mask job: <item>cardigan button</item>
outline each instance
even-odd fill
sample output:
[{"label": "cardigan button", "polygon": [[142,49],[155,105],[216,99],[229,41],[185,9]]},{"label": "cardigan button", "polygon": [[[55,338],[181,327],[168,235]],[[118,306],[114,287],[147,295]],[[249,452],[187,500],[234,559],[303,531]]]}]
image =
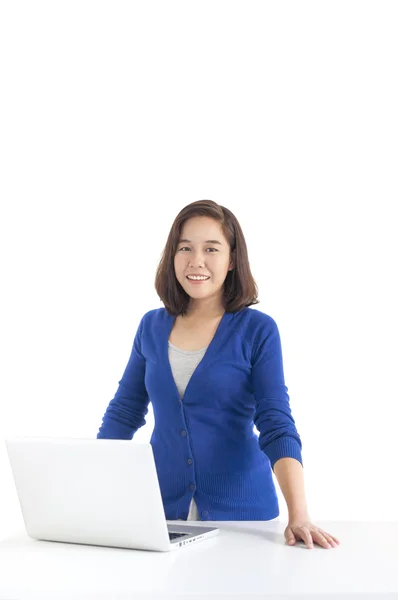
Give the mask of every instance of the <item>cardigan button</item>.
[{"label": "cardigan button", "polygon": [[182,430],[181,433],[182,436],[186,436],[187,434],[188,433],[184,430]]},{"label": "cardigan button", "polygon": [[202,511],[202,513],[201,513],[203,517],[207,517],[209,515],[208,511]]},{"label": "cardigan button", "polygon": [[190,485],[190,489],[192,492],[195,488],[195,485],[193,484]]},{"label": "cardigan button", "polygon": [[193,462],[191,458],[188,459],[188,464],[192,464]]}]

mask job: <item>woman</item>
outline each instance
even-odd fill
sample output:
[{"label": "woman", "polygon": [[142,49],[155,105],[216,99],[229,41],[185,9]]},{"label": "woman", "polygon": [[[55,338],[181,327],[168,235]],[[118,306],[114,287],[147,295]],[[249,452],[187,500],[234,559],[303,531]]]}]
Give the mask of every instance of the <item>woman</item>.
[{"label": "woman", "polygon": [[[283,369],[281,345],[278,327],[272,317],[250,306],[258,303],[257,287],[250,270],[246,244],[240,225],[231,211],[210,200],[192,202],[180,211],[173,224],[156,274],[155,288],[165,307],[148,311],[140,321],[129,360],[116,393],[106,410],[97,438],[132,439],[137,429],[144,425],[150,400],[154,411],[155,425],[151,439],[160,487],[167,520],[272,520],[279,516],[278,500],[272,476],[274,472],[288,505],[289,521],[285,534],[287,544],[293,544],[302,539],[310,549],[314,541],[325,548],[337,546],[338,540],[311,523],[305,501],[300,437],[291,413]],[[253,431],[254,423],[259,431],[259,437]]]}]

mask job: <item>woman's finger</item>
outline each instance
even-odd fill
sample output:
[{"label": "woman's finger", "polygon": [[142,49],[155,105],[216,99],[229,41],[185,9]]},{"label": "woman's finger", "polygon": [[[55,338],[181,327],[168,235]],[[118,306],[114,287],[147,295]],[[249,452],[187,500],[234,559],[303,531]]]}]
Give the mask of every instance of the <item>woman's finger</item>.
[{"label": "woman's finger", "polygon": [[315,529],[312,533],[312,535],[314,539],[317,543],[323,547],[327,548],[331,546],[332,545],[328,540],[326,536],[318,529]]},{"label": "woman's finger", "polygon": [[302,527],[304,528],[300,528],[300,534],[308,548],[312,548],[313,546],[313,538],[310,531],[307,527]]},{"label": "woman's finger", "polygon": [[327,532],[319,528],[318,528],[321,533],[323,534],[326,539],[328,539],[329,543],[331,543],[331,541],[335,542],[336,544],[340,544],[340,542],[338,539],[331,535]]}]

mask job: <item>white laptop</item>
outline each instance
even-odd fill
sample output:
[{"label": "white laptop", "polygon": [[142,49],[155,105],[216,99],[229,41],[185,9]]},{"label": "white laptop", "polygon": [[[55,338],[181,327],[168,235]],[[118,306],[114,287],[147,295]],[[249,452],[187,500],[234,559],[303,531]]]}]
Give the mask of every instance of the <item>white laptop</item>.
[{"label": "white laptop", "polygon": [[157,551],[170,551],[219,534],[219,528],[170,523],[166,521],[152,447],[150,443],[137,443],[130,440],[54,438],[48,437],[12,437],[5,441],[27,534],[33,539]]}]

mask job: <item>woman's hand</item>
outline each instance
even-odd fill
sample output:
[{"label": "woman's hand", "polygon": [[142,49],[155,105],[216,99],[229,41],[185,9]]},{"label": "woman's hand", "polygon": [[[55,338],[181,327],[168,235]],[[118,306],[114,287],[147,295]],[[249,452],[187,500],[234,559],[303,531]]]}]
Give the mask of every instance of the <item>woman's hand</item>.
[{"label": "woman's hand", "polygon": [[335,547],[340,544],[339,540],[325,531],[311,523],[310,519],[308,517],[302,518],[289,518],[289,522],[287,527],[285,530],[285,538],[288,545],[295,545],[296,541],[300,541],[303,540],[308,548],[309,549],[313,549],[313,541],[325,548]]}]

